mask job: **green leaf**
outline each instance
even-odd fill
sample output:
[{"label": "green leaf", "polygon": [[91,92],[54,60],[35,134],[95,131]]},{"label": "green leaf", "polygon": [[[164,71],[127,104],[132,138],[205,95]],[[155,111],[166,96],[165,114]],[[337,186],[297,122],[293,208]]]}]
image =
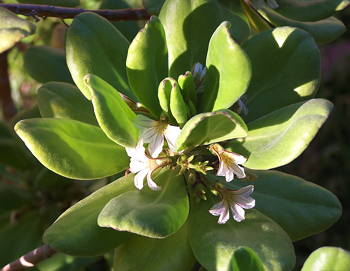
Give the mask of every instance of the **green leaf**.
[{"label": "green leaf", "polygon": [[19,41],[25,37],[34,33],[35,31],[35,25],[27,20],[22,19],[15,14],[4,8],[0,8],[0,54],[13,46]]},{"label": "green leaf", "polygon": [[350,252],[338,247],[322,247],[311,253],[311,254],[307,259],[304,264],[301,271],[315,271],[313,270],[322,271],[334,270],[339,271],[348,271],[350,264]]},{"label": "green leaf", "polygon": [[33,46],[24,52],[24,68],[32,78],[41,83],[45,83],[51,81],[58,81],[71,83],[72,79],[67,66],[66,61],[65,54],[63,50],[46,46]]},{"label": "green leaf", "polygon": [[264,271],[264,267],[262,262],[261,261],[261,260],[257,255],[251,248],[247,247],[242,247],[238,249],[237,249],[233,255],[232,257],[231,264],[231,269],[229,270],[236,271]]},{"label": "green leaf", "polygon": [[187,102],[193,101],[191,102],[195,104],[197,103],[197,91],[195,82],[193,76],[191,72],[187,72],[184,74],[179,76],[178,79],[178,84],[183,93],[184,96]]},{"label": "green leaf", "polygon": [[234,40],[231,35],[230,30],[231,24],[228,22],[223,22],[216,30],[210,39],[207,57],[206,61],[207,71],[205,79],[205,86],[204,93],[201,100],[201,108],[203,112],[214,111],[228,108],[234,104],[245,92],[249,83],[251,75],[250,61],[242,49]]},{"label": "green leaf", "polygon": [[334,17],[330,17],[325,19],[313,22],[302,22],[295,20],[290,19],[281,15],[274,10],[266,6],[261,7],[258,12],[269,22],[274,25],[281,26],[285,25],[299,28],[304,30],[310,33],[317,42],[322,44],[331,42],[341,36],[346,30],[346,28],[342,22]]},{"label": "green leaf", "polygon": [[139,32],[130,45],[126,62],[128,79],[133,92],[142,104],[152,113],[154,117],[159,117],[161,112],[158,100],[158,95],[157,91],[160,81],[167,76],[167,49],[164,30],[158,18],[153,16],[147,23],[144,28]]},{"label": "green leaf", "polygon": [[162,172],[153,180],[161,186],[161,191],[152,191],[146,187],[139,191],[130,191],[113,198],[104,208],[101,212],[98,218],[98,225],[102,227],[108,227],[122,231],[126,231],[153,238],[164,238],[178,231],[180,227],[184,224],[187,218],[189,210],[189,205],[187,193],[184,184],[183,176],[174,171],[169,169]]},{"label": "green leaf", "polygon": [[73,79],[75,83],[85,96],[90,99],[91,95],[84,81],[85,74],[94,74],[100,77],[124,94],[133,99],[133,95],[129,89],[126,72],[125,64],[129,43],[125,37],[111,24],[107,20],[96,14],[87,12],[79,15],[75,17],[67,32],[66,47],[67,63]]},{"label": "green leaf", "polygon": [[159,103],[162,109],[166,116],[168,116],[169,120],[175,124],[176,122],[170,110],[170,103],[171,93],[174,85],[178,84],[177,83],[173,78],[168,77],[161,81],[158,88],[158,95]]},{"label": "green leaf", "polygon": [[177,81],[173,82],[171,91],[170,96],[170,110],[172,115],[175,119],[178,124],[182,127],[183,125],[187,120],[189,115],[189,111],[186,103],[182,94],[182,92],[177,82],[175,82]]},{"label": "green leaf", "polygon": [[177,140],[176,145],[178,152],[187,148],[192,148],[204,144],[209,144],[235,138],[241,137],[245,137],[247,134],[247,129],[246,125],[239,115],[231,111],[226,109],[227,110],[221,110],[214,112],[202,113],[195,116],[190,119],[184,126]]},{"label": "green leaf", "polygon": [[199,0],[195,1],[191,0],[166,0],[162,8],[159,16],[165,30],[169,57],[169,75],[175,78],[187,71],[190,71],[196,62],[204,63],[208,46],[209,39],[216,28],[222,20],[222,13],[220,7],[216,1],[212,0]]},{"label": "green leaf", "polygon": [[243,166],[253,169],[269,169],[281,166],[289,163],[299,156],[306,148],[327,118],[333,106],[331,102],[323,99],[311,99],[311,100],[290,105],[270,113],[249,123],[248,124],[248,135],[244,139],[232,140],[226,146],[231,150],[242,154],[249,158]]},{"label": "green leaf", "polygon": [[38,103],[40,111],[42,117],[49,118],[67,118],[95,125],[98,125],[96,120],[91,102],[86,99],[79,90],[78,88],[73,85],[67,83],[59,82],[50,82],[41,86],[38,90]]},{"label": "green leaf", "polygon": [[107,138],[101,129],[95,126],[83,123],[78,121],[66,119],[56,119],[45,118],[41,119],[33,119],[23,120],[17,123],[15,127],[15,131],[38,160],[45,166],[56,173],[69,178],[78,179],[94,179],[112,175],[127,168],[129,161],[127,154],[123,148]]},{"label": "green leaf", "polygon": [[320,75],[320,58],[319,49],[310,35],[302,30],[290,27],[279,27],[272,30],[266,31],[254,36],[243,45],[252,63],[252,80],[246,93],[247,99],[248,114],[246,118],[248,122],[282,107],[287,105],[308,99],[314,95],[319,87]]},{"label": "green leaf", "polygon": [[123,100],[119,92],[101,78],[97,76],[90,74],[85,79],[90,91],[95,114],[98,122],[101,128],[110,139],[123,146],[128,147],[133,147],[136,145],[138,138],[138,130],[135,125],[134,122],[136,115]]},{"label": "green leaf", "polygon": [[295,20],[304,21],[316,21],[332,16],[336,12],[337,8],[343,0],[331,0],[309,1],[287,0],[278,0],[278,8],[274,10],[284,16]]},{"label": "green leaf", "polygon": [[187,240],[188,237],[187,232],[187,227],[183,226],[178,232],[171,236],[163,239],[155,239],[135,236],[116,249],[114,259],[114,263],[115,269],[119,271],[136,270],[143,270],[162,271],[166,270],[177,271],[192,270],[195,263],[195,260]]},{"label": "green leaf", "polygon": [[217,201],[210,197],[208,200],[199,202],[192,205],[189,223],[189,239],[194,255],[201,265],[210,271],[225,271],[230,270],[232,262],[239,259],[237,255],[242,247],[247,247],[253,250],[261,260],[265,270],[273,271],[278,270],[291,270],[295,262],[295,257],[292,243],[287,234],[273,221],[256,210],[248,210],[246,214],[246,219],[239,223],[231,219],[225,224],[217,224],[217,218],[211,215],[208,211],[214,204]]},{"label": "green leaf", "polygon": [[61,253],[57,253],[55,254],[49,258],[42,261],[36,264],[36,268],[40,271],[69,271],[86,270],[83,268],[85,268],[101,259],[97,257],[75,257]]},{"label": "green leaf", "polygon": [[109,200],[127,191],[134,189],[133,180],[133,175],[128,175],[117,180],[103,187],[77,203],[64,212],[45,232],[43,238],[44,242],[57,250],[71,255],[82,256],[100,255],[116,247],[129,238],[129,234],[120,232],[113,230],[99,227],[97,224],[97,218],[99,213]]},{"label": "green leaf", "polygon": [[257,177],[256,181],[249,182],[236,180],[234,185],[244,186],[251,184],[255,186],[255,190],[252,196],[256,200],[256,204],[255,208],[278,223],[288,234],[293,241],[300,240],[323,231],[327,229],[338,220],[342,212],[341,204],[334,194],[324,188],[295,176],[277,171],[251,171]]}]

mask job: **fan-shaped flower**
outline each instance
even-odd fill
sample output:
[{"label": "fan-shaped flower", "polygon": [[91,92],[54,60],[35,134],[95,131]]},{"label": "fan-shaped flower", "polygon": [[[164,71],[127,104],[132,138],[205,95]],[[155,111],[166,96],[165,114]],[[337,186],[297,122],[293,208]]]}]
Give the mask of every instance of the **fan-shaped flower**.
[{"label": "fan-shaped flower", "polygon": [[235,191],[233,190],[221,190],[219,191],[222,198],[222,201],[214,205],[209,211],[213,216],[219,216],[218,224],[223,224],[227,222],[230,216],[230,210],[231,210],[234,221],[240,222],[245,219],[245,213],[244,209],[252,209],[255,205],[255,200],[250,196],[254,190],[254,185],[249,185]]}]

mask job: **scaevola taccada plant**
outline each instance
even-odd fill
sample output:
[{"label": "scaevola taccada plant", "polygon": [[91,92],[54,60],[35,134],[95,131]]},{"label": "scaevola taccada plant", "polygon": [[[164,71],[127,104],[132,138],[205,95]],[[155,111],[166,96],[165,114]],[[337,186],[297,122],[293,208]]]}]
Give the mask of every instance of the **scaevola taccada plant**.
[{"label": "scaevola taccada plant", "polygon": [[249,36],[235,28],[236,15],[227,12],[215,1],[170,0],[165,3],[158,18],[152,17],[131,43],[106,20],[93,13],[84,13],[76,17],[68,30],[66,46],[67,63],[77,87],[66,83],[52,82],[43,85],[38,92],[39,107],[43,118],[23,120],[16,124],[15,130],[39,161],[54,172],[73,179],[96,179],[124,172],[124,176],[103,187],[65,211],[45,232],[43,240],[56,250],[72,255],[100,255],[115,249],[114,263],[116,270],[191,270],[197,264],[209,270],[291,270],[296,262],[292,242],[323,231],[337,220],[341,213],[340,203],[332,193],[301,178],[270,169],[285,165],[297,157],[308,145],[330,113],[333,104],[326,100],[313,98],[319,86],[320,74],[320,56],[315,40],[305,31],[290,27],[280,27]]}]

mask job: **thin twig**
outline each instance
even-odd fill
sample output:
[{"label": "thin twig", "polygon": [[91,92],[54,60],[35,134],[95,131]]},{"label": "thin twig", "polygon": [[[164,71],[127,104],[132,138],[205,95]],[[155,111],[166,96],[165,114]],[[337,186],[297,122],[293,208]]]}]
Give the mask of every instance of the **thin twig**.
[{"label": "thin twig", "polygon": [[8,61],[7,57],[9,51],[7,51],[0,54],[0,101],[2,108],[4,120],[10,120],[16,113],[16,108],[14,104],[14,102],[11,95],[11,90],[9,78],[8,65]]},{"label": "thin twig", "polygon": [[139,8],[135,9],[129,9],[107,10],[90,10],[79,8],[73,8],[61,7],[46,5],[24,4],[6,4],[0,3],[0,7],[5,8],[17,14],[28,16],[51,17],[55,17],[63,19],[73,18],[79,14],[87,11],[91,12],[96,13],[107,19],[111,21],[122,21],[145,20],[149,20],[150,16],[146,9]]},{"label": "thin twig", "polygon": [[56,253],[56,251],[47,245],[43,245],[43,246],[37,248],[29,252],[13,262],[3,267],[0,271],[18,271],[25,270],[31,268],[40,262],[48,258],[54,254]]}]

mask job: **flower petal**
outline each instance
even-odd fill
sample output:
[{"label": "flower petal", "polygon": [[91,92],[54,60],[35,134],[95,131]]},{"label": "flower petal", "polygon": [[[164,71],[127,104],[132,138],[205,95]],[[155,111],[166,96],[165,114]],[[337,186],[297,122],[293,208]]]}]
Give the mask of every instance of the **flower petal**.
[{"label": "flower petal", "polygon": [[236,197],[236,203],[240,206],[245,209],[250,209],[254,207],[255,205],[255,199],[254,199],[250,197],[244,197],[240,195],[239,195],[237,196]]},{"label": "flower petal", "polygon": [[232,192],[232,193],[237,195],[241,195],[245,197],[249,197],[253,192],[254,191],[254,187],[253,185],[249,185],[244,187],[243,187],[237,190]]},{"label": "flower petal", "polygon": [[164,135],[166,139],[170,150],[174,152],[175,150],[175,145],[176,141],[179,136],[181,132],[181,131],[180,127],[168,125],[164,132]]},{"label": "flower petal", "polygon": [[148,172],[148,169],[144,169],[146,170],[143,170],[137,173],[134,178],[134,184],[137,189],[141,190],[143,187],[144,178],[145,178]]},{"label": "flower petal", "polygon": [[245,157],[239,154],[232,152],[230,152],[230,155],[237,165],[238,164],[243,164],[248,160]]},{"label": "flower petal", "polygon": [[161,189],[160,186],[157,185],[152,179],[152,173],[150,170],[147,174],[147,181],[148,187],[152,190],[156,191]]},{"label": "flower petal", "polygon": [[230,170],[239,178],[245,178],[246,176],[245,172],[243,167],[240,167],[240,166],[236,164],[232,164],[230,167]]},{"label": "flower petal", "polygon": [[223,201],[219,201],[221,202],[217,203],[214,205],[212,207],[209,211],[209,213],[215,216],[219,216],[223,212],[225,208],[224,203]]},{"label": "flower petal", "polygon": [[144,154],[145,150],[145,148],[143,147],[143,143],[144,143],[142,139],[140,139],[137,144],[136,147],[127,147],[125,148],[127,153],[129,157],[139,157],[141,152],[142,153]]},{"label": "flower petal", "polygon": [[158,157],[158,156],[162,151],[164,143],[164,138],[163,134],[160,134],[158,133],[153,141],[149,143],[148,148],[148,150],[151,156],[154,158]]},{"label": "flower petal", "polygon": [[237,204],[235,204],[235,203],[231,205],[231,209],[233,216],[234,220],[237,220],[235,221],[240,222],[245,219],[245,213],[244,209]]},{"label": "flower petal", "polygon": [[218,220],[219,225],[220,224],[224,224],[228,221],[229,217],[229,209],[227,208],[225,208],[223,212],[221,214]]}]

